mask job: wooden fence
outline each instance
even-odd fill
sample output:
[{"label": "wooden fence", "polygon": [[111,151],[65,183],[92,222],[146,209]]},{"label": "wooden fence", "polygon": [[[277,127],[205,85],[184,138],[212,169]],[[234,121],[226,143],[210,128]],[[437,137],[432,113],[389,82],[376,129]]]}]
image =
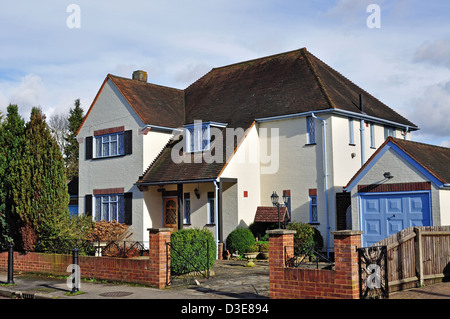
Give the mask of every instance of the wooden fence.
[{"label": "wooden fence", "polygon": [[446,277],[450,278],[450,226],[427,226],[423,227],[409,227],[373,245],[375,246],[386,245],[387,247],[389,291],[396,291],[441,281]]}]

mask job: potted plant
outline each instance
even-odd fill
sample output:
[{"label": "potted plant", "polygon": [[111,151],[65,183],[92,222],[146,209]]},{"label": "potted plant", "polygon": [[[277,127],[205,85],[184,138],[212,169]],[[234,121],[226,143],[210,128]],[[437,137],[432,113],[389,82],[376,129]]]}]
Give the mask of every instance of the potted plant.
[{"label": "potted plant", "polygon": [[267,243],[263,243],[259,244],[259,252],[260,252],[258,256],[262,259],[268,259],[269,257],[269,244]]},{"label": "potted plant", "polygon": [[258,255],[259,254],[258,247],[257,245],[252,245],[247,248],[247,253],[246,251],[243,255],[244,258],[249,259],[255,259]]}]

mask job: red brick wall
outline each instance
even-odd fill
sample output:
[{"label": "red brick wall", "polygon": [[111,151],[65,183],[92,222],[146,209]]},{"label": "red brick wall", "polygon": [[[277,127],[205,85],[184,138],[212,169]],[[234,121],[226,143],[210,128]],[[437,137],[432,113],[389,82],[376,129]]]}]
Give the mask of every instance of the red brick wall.
[{"label": "red brick wall", "polygon": [[[79,265],[82,278],[94,278],[102,280],[121,281],[145,284],[152,284],[149,280],[148,260],[144,260],[104,257],[79,256]],[[67,272],[67,268],[72,262],[72,255],[53,254],[29,252],[25,254],[24,253],[14,252],[14,272],[47,274],[68,276],[72,272]],[[0,253],[0,269],[7,270],[8,252]]]},{"label": "red brick wall", "polygon": [[270,298],[275,299],[355,299],[359,298],[358,264],[356,246],[360,245],[360,232],[344,231],[334,232],[335,258],[335,270],[311,269],[291,268],[285,267],[285,253],[288,255],[293,255],[293,239],[295,231],[285,230],[274,230],[269,232],[269,254],[270,286]]},{"label": "red brick wall", "polygon": [[[165,287],[167,273],[170,268],[167,267],[166,242],[170,242],[170,230],[164,229],[150,229],[150,236],[149,259],[131,259],[107,257],[102,257],[80,256],[78,262],[82,278],[95,278],[101,280],[119,281],[123,282],[136,283],[154,286],[160,289]],[[72,262],[72,255],[36,253],[32,252],[24,254],[25,253],[14,252],[14,272],[35,273],[68,276],[72,272],[67,272],[67,268]],[[8,252],[4,252],[0,254],[0,270],[8,271]]]}]

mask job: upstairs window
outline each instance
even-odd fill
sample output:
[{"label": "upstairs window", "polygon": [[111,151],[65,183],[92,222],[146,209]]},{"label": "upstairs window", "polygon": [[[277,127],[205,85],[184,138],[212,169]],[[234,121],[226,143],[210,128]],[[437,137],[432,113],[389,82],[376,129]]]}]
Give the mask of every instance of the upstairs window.
[{"label": "upstairs window", "polygon": [[370,123],[370,134],[371,148],[375,149],[376,148],[375,145],[375,127],[374,123]]},{"label": "upstairs window", "polygon": [[386,126],[384,127],[384,131],[385,139],[386,139],[390,136],[394,137],[394,138],[396,137],[395,128],[393,127]]},{"label": "upstairs window", "polygon": [[85,139],[85,159],[88,160],[128,155],[132,154],[132,131],[130,130],[125,131],[124,126],[111,128],[98,130],[94,131],[94,136],[87,136]]},{"label": "upstairs window", "polygon": [[312,117],[308,117],[306,118],[307,126],[307,144],[316,144],[315,131],[315,119]]},{"label": "upstairs window", "polygon": [[188,153],[193,152],[197,152],[208,151],[210,148],[210,127],[209,123],[203,123],[199,122],[201,123],[196,123],[192,125],[186,126],[186,149]]},{"label": "upstairs window", "polygon": [[117,156],[123,155],[125,154],[124,145],[124,133],[123,132],[119,133],[98,136],[95,137],[95,157],[97,158]]},{"label": "upstairs window", "polygon": [[354,122],[352,118],[350,118],[348,119],[349,127],[349,145],[355,146],[354,135]]}]

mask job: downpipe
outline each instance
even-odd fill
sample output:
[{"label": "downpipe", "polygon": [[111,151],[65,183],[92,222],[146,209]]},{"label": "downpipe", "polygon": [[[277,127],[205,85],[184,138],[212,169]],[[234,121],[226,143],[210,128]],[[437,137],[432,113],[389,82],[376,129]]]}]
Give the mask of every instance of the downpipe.
[{"label": "downpipe", "polygon": [[219,246],[219,237],[218,239],[219,234],[219,230],[218,209],[219,187],[218,185],[219,179],[217,179],[213,181],[215,188],[215,192],[214,209],[215,229],[216,252],[216,260],[220,259],[219,258],[218,254],[219,254],[218,250]]},{"label": "downpipe", "polygon": [[317,117],[312,112],[311,116],[316,119],[322,121],[323,133],[323,138],[324,168],[324,181],[325,187],[326,209],[326,225],[327,231],[326,235],[327,249],[327,258],[329,258],[329,245],[330,237],[329,215],[328,190],[328,180],[327,159],[327,145],[326,124],[327,124],[325,120]]}]

